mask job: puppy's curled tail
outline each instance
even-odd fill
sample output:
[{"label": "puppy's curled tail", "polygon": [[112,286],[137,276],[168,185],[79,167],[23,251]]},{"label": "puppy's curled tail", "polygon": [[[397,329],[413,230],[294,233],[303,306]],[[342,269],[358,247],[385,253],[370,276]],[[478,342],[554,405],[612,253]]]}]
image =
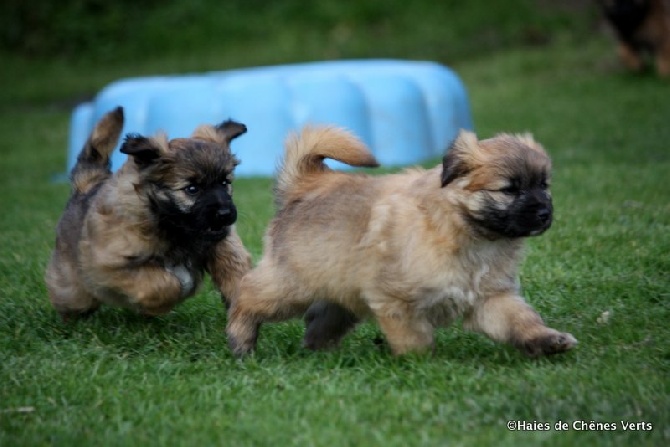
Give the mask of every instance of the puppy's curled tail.
[{"label": "puppy's curled tail", "polygon": [[323,162],[326,158],[333,159],[354,167],[378,167],[379,165],[376,159],[363,142],[347,130],[330,126],[322,126],[316,127],[306,126],[300,134],[292,133],[286,140],[284,157],[279,166],[275,188],[275,202],[278,207],[282,207],[295,184],[308,175],[330,170]]},{"label": "puppy's curled tail", "polygon": [[122,131],[124,120],[123,107],[118,107],[103,116],[96,124],[80,153],[70,175],[73,190],[73,194],[85,194],[111,176],[110,162],[110,156],[117,144]]}]

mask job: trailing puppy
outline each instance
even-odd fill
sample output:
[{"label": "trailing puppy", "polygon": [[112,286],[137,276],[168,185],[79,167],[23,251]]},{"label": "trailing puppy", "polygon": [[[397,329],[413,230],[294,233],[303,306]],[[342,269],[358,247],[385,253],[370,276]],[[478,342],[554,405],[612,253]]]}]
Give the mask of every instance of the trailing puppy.
[{"label": "trailing puppy", "polygon": [[616,34],[618,42],[618,51],[621,61],[629,70],[638,72],[643,70],[648,64],[648,58],[652,59],[656,66],[657,73],[662,77],[670,77],[670,0],[598,0],[604,15]]},{"label": "trailing puppy", "polygon": [[465,327],[485,334],[497,341],[509,343],[531,356],[560,353],[569,350],[578,343],[572,335],[549,328],[519,293],[518,272],[524,239],[544,233],[552,223],[552,204],[549,188],[551,164],[543,148],[528,135],[501,135],[480,142],[473,133],[462,131],[440,165],[430,170],[414,169],[393,175],[372,176],[331,171],[322,162],[327,157],[355,166],[377,166],[375,158],[357,138],[342,129],[308,128],[288,140],[276,187],[277,212],[266,232],[263,257],[257,267],[243,278],[238,298],[232,301],[227,328],[230,347],[236,355],[246,354],[255,347],[260,324],[300,316],[316,301],[308,313],[307,345],[317,348],[336,343],[360,318],[375,317],[395,355],[432,349],[434,329],[462,317]]},{"label": "trailing puppy", "polygon": [[64,321],[91,313],[102,304],[129,308],[150,316],[164,314],[196,292],[205,272],[209,272],[226,301],[237,296],[240,278],[251,268],[250,257],[235,231],[237,212],[232,199],[233,170],[239,162],[230,151],[229,143],[246,131],[245,125],[228,120],[216,126],[200,126],[190,138],[168,139],[164,134],[151,138],[128,134],[120,150],[130,157],[114,175],[110,169],[110,155],[118,142],[124,122],[123,110],[119,107],[102,117],[86,142],[71,173],[72,194],[57,227],[56,245],[46,272],[46,282],[51,302]]}]

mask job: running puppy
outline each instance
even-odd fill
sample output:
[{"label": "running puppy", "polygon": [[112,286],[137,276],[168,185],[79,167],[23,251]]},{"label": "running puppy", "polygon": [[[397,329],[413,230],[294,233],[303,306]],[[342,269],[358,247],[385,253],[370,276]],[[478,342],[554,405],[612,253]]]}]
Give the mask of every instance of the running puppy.
[{"label": "running puppy", "polygon": [[229,149],[230,141],[247,131],[244,125],[228,120],[217,126],[201,126],[188,138],[168,140],[164,135],[149,138],[128,134],[120,150],[130,157],[114,175],[110,170],[110,155],[118,142],[124,122],[123,110],[119,107],[102,117],[86,142],[71,173],[72,194],[57,227],[56,246],[46,271],[46,282],[51,303],[64,320],[91,313],[102,304],[125,307],[152,316],[167,313],[177,304],[194,294],[205,272],[209,272],[225,299],[235,298],[241,277],[251,268],[250,257],[233,227],[237,215],[232,196],[233,171],[238,162]]},{"label": "running puppy", "polygon": [[339,128],[308,128],[289,139],[275,189],[278,210],[266,233],[264,254],[258,266],[243,278],[238,298],[232,301],[227,328],[230,347],[238,356],[254,349],[261,323],[301,316],[317,300],[321,300],[308,311],[307,346],[319,348],[336,342],[361,318],[374,316],[395,354],[431,349],[434,329],[462,317],[467,328],[484,333],[495,340],[512,344],[532,357],[569,351],[577,342],[572,335],[549,328],[519,294],[518,271],[525,237],[543,234],[552,224],[552,203],[549,191],[550,161],[542,147],[529,136],[500,135],[480,142],[474,134],[463,130],[439,166],[429,170],[413,169],[399,174],[372,176],[331,171],[322,162],[327,157],[354,166],[377,166],[375,158],[357,138]]},{"label": "running puppy", "polygon": [[658,74],[663,77],[670,77],[670,0],[598,0],[606,18],[616,33],[618,41],[618,53],[623,64],[630,70],[640,72],[647,64],[646,58],[650,57],[654,60]]}]

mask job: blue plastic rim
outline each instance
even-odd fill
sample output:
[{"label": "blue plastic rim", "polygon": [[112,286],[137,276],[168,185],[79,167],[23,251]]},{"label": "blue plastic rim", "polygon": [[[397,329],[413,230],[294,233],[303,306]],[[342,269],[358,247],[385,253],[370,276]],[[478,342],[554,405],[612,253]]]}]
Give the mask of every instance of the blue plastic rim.
[{"label": "blue plastic rim", "polygon": [[[467,93],[463,83],[451,69],[433,62],[389,60],[351,60],[264,67],[179,76],[133,78],[116,81],[103,89],[92,102],[81,104],[72,112],[68,156],[68,171],[72,168],[78,154],[97,120],[116,106],[124,106],[125,120],[123,132],[151,135],[160,130],[165,131],[170,138],[188,137],[199,124],[218,124],[229,117],[248,126],[248,133],[232,142],[232,150],[242,162],[235,170],[238,176],[270,176],[274,174],[287,135],[307,124],[328,124],[347,128],[361,138],[370,148],[382,165],[391,166],[416,164],[442,155],[461,129],[473,129]],[[112,170],[118,169],[127,158],[117,150],[112,157]]]}]

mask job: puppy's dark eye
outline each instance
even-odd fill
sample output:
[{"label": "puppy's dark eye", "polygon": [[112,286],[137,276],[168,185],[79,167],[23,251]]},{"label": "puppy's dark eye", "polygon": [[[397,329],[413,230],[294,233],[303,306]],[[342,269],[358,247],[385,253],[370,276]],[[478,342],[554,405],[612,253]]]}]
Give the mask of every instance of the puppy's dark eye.
[{"label": "puppy's dark eye", "polygon": [[520,181],[516,179],[512,179],[508,185],[503,188],[502,187],[499,191],[504,193],[507,194],[519,194],[521,190],[521,188]]},{"label": "puppy's dark eye", "polygon": [[520,192],[520,188],[518,186],[514,185],[509,185],[509,186],[502,188],[498,191],[505,193],[506,194],[517,194]]},{"label": "puppy's dark eye", "polygon": [[199,193],[200,191],[200,187],[194,184],[191,184],[184,188],[185,193],[189,195],[195,195]]}]

